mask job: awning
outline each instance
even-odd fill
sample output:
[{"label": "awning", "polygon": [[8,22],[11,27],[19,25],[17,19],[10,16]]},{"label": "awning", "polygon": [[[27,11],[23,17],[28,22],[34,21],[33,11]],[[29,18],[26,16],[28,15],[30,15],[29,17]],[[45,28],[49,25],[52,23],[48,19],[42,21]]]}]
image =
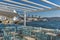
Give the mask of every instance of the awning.
[{"label": "awning", "polygon": [[0,10],[7,11],[7,10],[13,12],[13,10],[24,10],[27,11],[25,10],[35,12],[42,11],[55,10],[60,10],[60,1],[58,0],[1,0],[0,3]]}]

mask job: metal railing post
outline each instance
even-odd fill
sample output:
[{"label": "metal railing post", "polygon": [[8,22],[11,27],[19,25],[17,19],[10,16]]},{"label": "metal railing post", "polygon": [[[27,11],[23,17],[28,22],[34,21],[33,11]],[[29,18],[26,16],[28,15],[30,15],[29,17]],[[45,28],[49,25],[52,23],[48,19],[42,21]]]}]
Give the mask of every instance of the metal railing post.
[{"label": "metal railing post", "polygon": [[24,11],[24,27],[26,27],[26,11]]}]

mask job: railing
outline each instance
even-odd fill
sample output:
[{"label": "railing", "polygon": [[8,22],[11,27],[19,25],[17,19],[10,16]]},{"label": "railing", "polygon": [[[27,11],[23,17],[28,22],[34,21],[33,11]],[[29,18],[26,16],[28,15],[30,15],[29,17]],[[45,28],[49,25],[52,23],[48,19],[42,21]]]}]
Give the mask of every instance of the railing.
[{"label": "railing", "polygon": [[32,38],[35,40],[60,40],[60,30],[58,29],[50,29],[38,27],[34,27],[28,26],[27,27],[21,26],[7,26],[3,28],[0,30],[4,32],[0,35],[4,35],[0,37],[1,40],[29,40],[28,37],[31,39]]}]

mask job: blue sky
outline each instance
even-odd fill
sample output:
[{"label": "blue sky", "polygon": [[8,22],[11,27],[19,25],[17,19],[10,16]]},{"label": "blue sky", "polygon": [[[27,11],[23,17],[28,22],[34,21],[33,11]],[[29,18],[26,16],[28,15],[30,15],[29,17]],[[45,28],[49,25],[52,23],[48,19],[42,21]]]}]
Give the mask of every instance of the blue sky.
[{"label": "blue sky", "polygon": [[[51,11],[40,12],[34,12],[28,13],[27,11],[27,15],[30,16],[34,15],[35,17],[35,15],[43,17],[60,17],[60,10],[53,10]],[[22,14],[23,12],[22,11],[18,11],[18,13]]]},{"label": "blue sky", "polygon": [[41,12],[29,13],[30,17],[32,15],[37,15],[43,17],[60,17],[60,10],[55,10],[51,11]]}]

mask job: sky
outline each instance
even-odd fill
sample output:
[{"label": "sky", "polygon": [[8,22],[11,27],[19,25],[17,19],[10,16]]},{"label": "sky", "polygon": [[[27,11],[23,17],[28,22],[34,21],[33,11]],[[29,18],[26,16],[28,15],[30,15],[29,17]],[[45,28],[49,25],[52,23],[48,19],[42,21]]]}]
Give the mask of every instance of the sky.
[{"label": "sky", "polygon": [[51,11],[41,12],[29,13],[27,14],[31,16],[32,15],[37,15],[41,17],[60,17],[60,10],[55,10]]},{"label": "sky", "polygon": [[[27,11],[27,16],[31,16],[34,15],[35,16],[36,15],[42,17],[60,17],[60,10],[53,10],[51,11],[40,12],[32,12],[28,13]],[[16,11],[20,14],[21,14],[25,12],[20,11]]]}]

